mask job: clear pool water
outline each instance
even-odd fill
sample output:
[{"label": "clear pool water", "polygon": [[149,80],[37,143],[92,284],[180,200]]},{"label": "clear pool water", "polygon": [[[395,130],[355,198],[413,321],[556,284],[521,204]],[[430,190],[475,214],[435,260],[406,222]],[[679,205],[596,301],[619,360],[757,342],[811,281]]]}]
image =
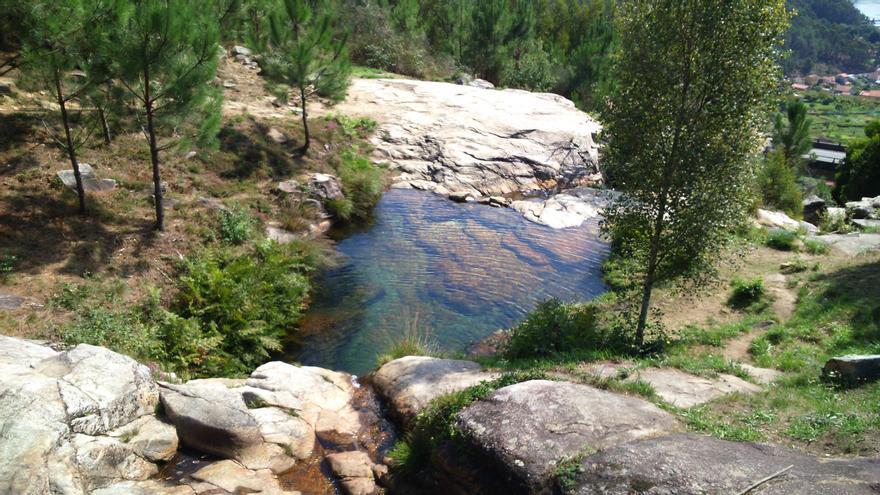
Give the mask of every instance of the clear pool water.
[{"label": "clear pool water", "polygon": [[343,235],[336,246],[342,258],[340,266],[318,276],[314,300],[301,326],[302,330],[290,347],[290,357],[302,363],[363,374],[375,368],[376,358],[405,335],[415,335],[447,351],[463,350],[497,329],[510,327],[544,298],[557,297],[566,300],[587,300],[607,290],[601,279],[601,263],[607,255],[607,245],[599,239],[597,220],[576,229],[554,230],[526,221],[516,211],[472,204],[457,204],[434,194],[409,190],[390,190],[377,205],[373,224]]}]

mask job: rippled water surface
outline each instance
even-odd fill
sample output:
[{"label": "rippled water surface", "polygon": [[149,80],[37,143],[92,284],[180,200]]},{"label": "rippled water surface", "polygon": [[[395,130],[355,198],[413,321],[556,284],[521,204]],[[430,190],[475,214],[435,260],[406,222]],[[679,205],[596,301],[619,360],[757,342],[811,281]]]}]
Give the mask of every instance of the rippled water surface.
[{"label": "rippled water surface", "polygon": [[598,221],[576,229],[554,230],[526,221],[516,211],[479,205],[458,205],[434,194],[408,190],[392,190],[385,194],[377,207],[373,225],[345,236],[336,245],[343,258],[341,266],[318,276],[316,297],[302,325],[302,333],[293,356],[302,363],[363,374],[374,368],[377,356],[407,333],[427,338],[446,350],[460,350],[500,328],[508,328],[534,307],[535,302],[554,296],[565,300],[585,300],[604,292],[600,267],[608,247],[598,239]]}]

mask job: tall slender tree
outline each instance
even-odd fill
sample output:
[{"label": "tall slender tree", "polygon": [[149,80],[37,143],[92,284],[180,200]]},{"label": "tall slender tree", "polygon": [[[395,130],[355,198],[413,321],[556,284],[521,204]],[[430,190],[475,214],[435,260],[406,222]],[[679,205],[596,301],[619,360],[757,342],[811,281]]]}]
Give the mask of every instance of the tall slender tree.
[{"label": "tall slender tree", "polygon": [[620,3],[617,16],[621,52],[615,68],[617,85],[605,123],[609,144],[604,154],[607,179],[624,194],[607,209],[604,230],[613,238],[623,254],[632,258],[641,276],[638,319],[634,329],[636,345],[643,345],[654,286],[665,281],[678,281],[682,288],[695,288],[715,274],[715,263],[735,230],[746,218],[754,172],[749,158],[759,148],[760,131],[772,106],[772,97],[777,79],[777,50],[788,21],[784,0],[625,0]]},{"label": "tall slender tree", "polygon": [[129,92],[138,108],[138,120],[149,147],[154,187],[155,225],[156,230],[164,230],[164,210],[161,171],[161,153],[175,145],[188,122],[203,142],[212,140],[219,130],[220,90],[209,83],[214,79],[220,55],[218,20],[214,11],[196,0],[137,0],[132,2],[126,16],[116,29],[111,49],[118,67],[121,83]]},{"label": "tall slender tree", "polygon": [[311,141],[308,119],[308,103],[317,96],[336,102],[345,98],[350,82],[351,69],[346,48],[346,35],[336,29],[334,12],[329,2],[323,4],[323,8],[315,7],[310,0],[277,0],[268,16],[269,30],[257,30],[259,24],[254,26],[252,42],[262,54],[261,65],[265,76],[286,99],[290,87],[294,89],[298,95],[304,132],[304,142],[300,150],[301,155],[308,152]]},{"label": "tall slender tree", "polygon": [[810,131],[812,122],[808,115],[806,103],[798,99],[790,99],[786,105],[785,114],[777,113],[774,122],[773,144],[776,149],[782,153],[788,166],[794,169],[799,168],[804,161],[802,157],[809,152],[812,146]]},{"label": "tall slender tree", "polygon": [[[85,192],[77,154],[78,150],[87,142],[90,134],[88,126],[75,124],[71,103],[86,96],[97,85],[107,80],[106,65],[100,59],[98,48],[114,13],[118,12],[118,3],[111,0],[57,0],[50,2],[36,2],[19,7],[21,22],[19,37],[22,45],[19,63],[26,83],[33,84],[49,92],[57,105],[60,119],[61,131],[56,140],[69,159],[75,178],[80,214],[86,213]],[[80,73],[74,74],[74,69],[86,69],[85,74]]]}]

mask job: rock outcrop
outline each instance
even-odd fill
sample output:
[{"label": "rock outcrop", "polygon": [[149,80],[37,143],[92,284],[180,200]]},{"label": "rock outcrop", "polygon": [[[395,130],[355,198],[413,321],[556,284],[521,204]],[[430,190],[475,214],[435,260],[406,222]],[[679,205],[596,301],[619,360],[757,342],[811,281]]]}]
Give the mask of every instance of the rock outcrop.
[{"label": "rock outcrop", "polygon": [[589,386],[563,382],[536,380],[520,383],[497,390],[487,398],[464,409],[456,417],[456,426],[476,451],[512,480],[512,485],[523,487],[534,493],[545,492],[553,482],[554,472],[560,462],[630,441],[649,438],[670,433],[679,429],[679,424],[673,416],[645,400],[600,390]]},{"label": "rock outcrop", "polygon": [[[117,184],[115,180],[111,179],[102,179],[98,178],[91,165],[86,163],[80,163],[79,168],[84,191],[89,192],[101,192],[111,190],[115,188]],[[58,177],[67,188],[76,191],[76,181],[74,171],[65,169],[56,173]]]},{"label": "rock outcrop", "polygon": [[601,130],[601,125],[562,96],[516,90],[488,90],[481,87],[434,82],[396,79],[356,79],[350,88],[347,100],[335,107],[333,111],[372,118],[380,124],[374,140],[376,161],[385,163],[400,174],[394,179],[396,187],[423,189],[445,195],[452,193],[486,197],[521,191],[544,190],[595,182],[601,179],[598,168],[599,152],[593,137]]},{"label": "rock outcrop", "polygon": [[[82,344],[66,352],[57,352],[45,346],[15,338],[0,336],[0,493],[35,494],[53,493],[80,494],[107,487],[122,481],[142,481],[159,472],[154,461],[167,456],[167,449],[177,441],[170,431],[157,424],[154,413],[159,400],[158,390],[148,368],[129,358],[99,347]],[[162,430],[162,438],[153,443],[139,436],[142,429]]]},{"label": "rock outcrop", "polygon": [[537,199],[518,201],[512,202],[511,207],[524,215],[528,220],[557,229],[581,226],[588,219],[600,217],[604,210],[614,198],[614,193],[610,191],[603,191],[587,187],[579,187],[564,191],[545,200]]},{"label": "rock outcrop", "polygon": [[373,375],[373,382],[378,393],[388,401],[399,418],[405,422],[412,418],[422,410],[433,400],[441,396],[468,388],[481,382],[494,379],[498,376],[491,373],[483,372],[481,366],[475,362],[412,356],[408,356],[385,364]]},{"label": "rock outcrop", "polygon": [[779,475],[756,488],[751,493],[766,495],[800,494],[805,495],[874,495],[880,483],[880,459],[819,459],[781,447],[742,442],[732,442],[688,434],[676,434],[652,439],[622,444],[585,458],[580,464],[581,470],[574,481],[575,493],[579,495],[624,495],[634,493],[690,495],[743,493],[758,482],[774,475]]}]

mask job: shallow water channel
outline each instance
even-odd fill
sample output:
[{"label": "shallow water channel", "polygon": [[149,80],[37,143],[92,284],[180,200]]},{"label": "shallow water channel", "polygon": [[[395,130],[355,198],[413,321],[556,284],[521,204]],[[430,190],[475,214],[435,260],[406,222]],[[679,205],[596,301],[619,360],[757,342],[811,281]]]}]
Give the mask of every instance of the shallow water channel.
[{"label": "shallow water channel", "polygon": [[456,204],[440,196],[414,190],[392,190],[386,193],[376,208],[372,224],[351,231],[334,233],[341,258],[339,266],[317,276],[315,298],[301,326],[301,333],[291,347],[291,357],[304,364],[362,374],[374,369],[377,357],[404,336],[416,337],[449,352],[462,350],[498,329],[510,327],[543,299],[554,297],[569,301],[589,299],[607,290],[601,278],[601,265],[609,249],[598,237],[598,220],[573,229],[555,230],[526,221],[514,210],[471,204]]}]

